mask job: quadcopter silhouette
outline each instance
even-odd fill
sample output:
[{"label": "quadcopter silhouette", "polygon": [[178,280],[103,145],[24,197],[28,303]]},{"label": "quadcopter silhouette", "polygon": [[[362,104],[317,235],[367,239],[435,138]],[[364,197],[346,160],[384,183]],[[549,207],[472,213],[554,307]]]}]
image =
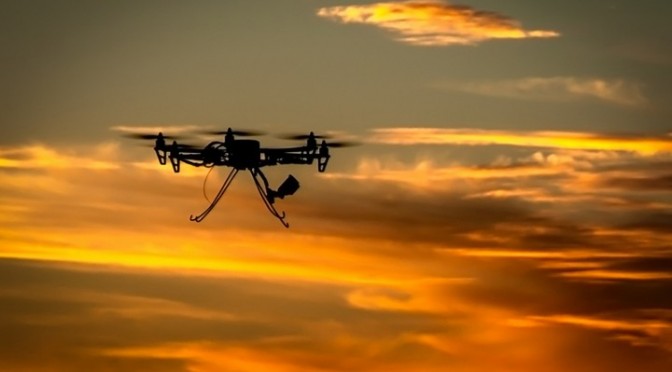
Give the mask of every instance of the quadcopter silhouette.
[{"label": "quadcopter silhouette", "polygon": [[[156,135],[139,133],[129,134],[128,137],[155,141],[154,150],[160,164],[165,165],[169,161],[175,174],[180,172],[181,163],[196,167],[210,168],[224,166],[232,169],[208,207],[198,215],[190,215],[190,221],[202,222],[218,203],[233,181],[239,171],[249,171],[264,204],[270,213],[275,217],[288,229],[289,225],[285,220],[286,216],[285,212],[278,212],[274,205],[276,199],[292,195],[298,190],[300,185],[297,179],[290,174],[284,182],[275,190],[269,187],[269,182],[262,171],[264,167],[288,164],[312,164],[316,162],[318,171],[324,172],[331,156],[328,148],[347,147],[357,144],[346,142],[326,142],[329,136],[317,135],[312,132],[308,134],[286,135],[280,138],[295,140],[306,140],[303,146],[276,148],[261,147],[260,141],[252,139],[239,139],[235,137],[261,136],[261,132],[242,131],[229,128],[225,131],[209,131],[204,134],[224,136],[223,141],[213,141],[202,147],[186,144],[179,144],[175,137],[167,136],[160,132]],[[167,144],[166,141],[173,139],[172,144]],[[322,140],[318,146],[318,139]]]}]

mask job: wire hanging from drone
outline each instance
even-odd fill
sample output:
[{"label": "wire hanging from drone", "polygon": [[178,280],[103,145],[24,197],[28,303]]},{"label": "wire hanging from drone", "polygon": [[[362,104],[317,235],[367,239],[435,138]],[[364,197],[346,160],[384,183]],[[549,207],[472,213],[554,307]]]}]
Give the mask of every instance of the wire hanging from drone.
[{"label": "wire hanging from drone", "polygon": [[211,201],[208,197],[206,191],[206,184],[209,176],[212,171],[213,171],[214,167],[211,166],[208,172],[207,173],[203,183],[202,190],[204,198],[210,203]]},{"label": "wire hanging from drone", "polygon": [[227,177],[219,191],[211,203],[209,207],[205,209],[202,213],[196,216],[191,215],[190,218],[191,221],[200,222],[211,212],[222,197],[228,188],[231,184],[238,172],[239,169],[233,168]]}]

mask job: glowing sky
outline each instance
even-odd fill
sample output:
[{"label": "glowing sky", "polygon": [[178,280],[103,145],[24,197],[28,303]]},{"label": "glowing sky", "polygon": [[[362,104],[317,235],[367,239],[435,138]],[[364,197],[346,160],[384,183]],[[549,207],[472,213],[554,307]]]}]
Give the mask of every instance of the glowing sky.
[{"label": "glowing sky", "polygon": [[[672,371],[672,105],[672,31],[668,2],[573,0],[552,3],[527,0],[413,1],[224,0],[218,1],[13,1],[3,1],[0,22],[0,299],[0,371],[44,371],[540,371]],[[302,184],[296,195],[277,202],[292,227],[286,230],[266,212],[248,177],[240,175],[217,209],[200,225],[187,218],[207,206],[202,189],[207,170],[184,167],[179,175],[157,163],[151,149],[120,135],[126,131],[147,130],[178,134],[228,127],[283,133],[316,131],[363,143],[359,147],[335,150],[326,173],[302,166],[277,167],[266,172],[275,186],[291,172]],[[211,173],[206,188],[211,196],[225,176],[224,170]],[[294,144],[265,135],[263,145]]]}]

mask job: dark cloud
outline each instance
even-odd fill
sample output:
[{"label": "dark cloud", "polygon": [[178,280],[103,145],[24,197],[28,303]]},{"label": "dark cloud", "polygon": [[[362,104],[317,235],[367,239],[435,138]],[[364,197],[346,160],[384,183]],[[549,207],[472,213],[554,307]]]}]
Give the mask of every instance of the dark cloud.
[{"label": "dark cloud", "polygon": [[666,272],[672,273],[672,257],[664,256],[655,256],[653,257],[649,257],[633,258],[612,264],[611,267],[615,269],[619,269],[637,271],[643,271]]},{"label": "dark cloud", "polygon": [[651,177],[618,177],[608,178],[604,180],[604,185],[608,187],[613,187],[622,188],[635,191],[672,191],[672,175],[661,175],[663,176]]},{"label": "dark cloud", "polygon": [[666,210],[662,211],[646,211],[638,213],[634,213],[627,217],[628,222],[624,223],[620,228],[628,229],[649,231],[655,233],[669,235],[672,231],[672,212]]},{"label": "dark cloud", "polygon": [[298,207],[294,206],[294,213],[302,217],[311,219],[306,227],[299,226],[298,229],[314,229],[313,223],[332,235],[344,234],[354,236],[418,242],[458,242],[467,243],[463,236],[465,234],[487,231],[499,224],[527,224],[544,223],[526,203],[511,199],[492,200],[468,198],[464,195],[447,190],[443,192],[419,193],[388,185],[373,185],[359,189],[362,183],[345,181],[328,185],[318,194],[313,194]]}]

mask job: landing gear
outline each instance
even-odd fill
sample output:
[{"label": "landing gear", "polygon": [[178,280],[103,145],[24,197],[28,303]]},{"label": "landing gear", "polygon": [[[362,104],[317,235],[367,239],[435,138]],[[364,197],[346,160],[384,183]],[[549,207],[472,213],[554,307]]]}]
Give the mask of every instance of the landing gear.
[{"label": "landing gear", "polygon": [[[275,217],[287,228],[289,228],[289,224],[285,220],[286,215],[284,211],[280,213],[274,206],[275,197],[284,197],[284,195],[280,195],[277,191],[272,190],[269,186],[267,179],[263,173],[259,168],[252,168],[250,172],[254,180],[255,184],[264,204],[271,214]],[[263,187],[259,180],[260,178],[263,183]]]},{"label": "landing gear", "polygon": [[[288,229],[289,225],[285,220],[285,212],[279,212],[274,206],[275,199],[294,194],[299,189],[299,183],[291,174],[282,184],[277,191],[270,188],[267,178],[259,168],[248,168],[264,204],[271,214],[275,217]],[[222,186],[207,208],[200,214],[195,216],[191,214],[190,220],[196,222],[201,222],[212,211],[231,184],[240,169],[233,168],[227,177]]]}]

